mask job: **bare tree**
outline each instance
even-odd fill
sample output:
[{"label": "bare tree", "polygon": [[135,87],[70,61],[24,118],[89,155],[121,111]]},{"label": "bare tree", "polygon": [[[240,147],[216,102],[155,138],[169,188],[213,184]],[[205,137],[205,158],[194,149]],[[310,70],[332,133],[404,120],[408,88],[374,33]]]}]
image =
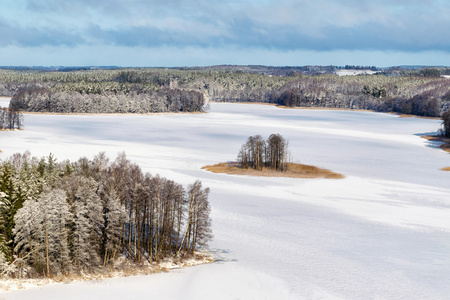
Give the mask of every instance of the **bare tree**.
[{"label": "bare tree", "polygon": [[185,232],[178,253],[184,248],[187,253],[193,253],[197,245],[204,245],[212,238],[211,227],[210,229],[211,222],[209,215],[210,209],[208,200],[209,188],[202,189],[202,183],[198,180],[188,187],[187,198],[188,196],[188,217]]},{"label": "bare tree", "polygon": [[250,167],[258,170],[262,170],[264,166],[265,140],[259,135],[250,136],[242,147],[239,153],[237,159],[241,166],[245,168]]},{"label": "bare tree", "polygon": [[279,134],[271,134],[268,139],[266,143],[266,164],[270,167],[274,169],[283,171],[287,169],[288,149],[288,142]]}]

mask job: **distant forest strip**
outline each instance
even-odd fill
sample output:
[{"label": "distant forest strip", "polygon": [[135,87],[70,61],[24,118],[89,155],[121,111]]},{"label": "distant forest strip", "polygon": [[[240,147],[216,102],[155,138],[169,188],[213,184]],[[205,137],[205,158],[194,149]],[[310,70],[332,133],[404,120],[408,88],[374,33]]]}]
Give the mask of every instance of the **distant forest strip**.
[{"label": "distant forest strip", "polygon": [[4,161],[0,161],[0,277],[7,276],[16,278],[95,273],[105,270],[117,270],[129,264],[144,265],[170,257],[189,257],[201,246],[205,246],[212,237],[208,188],[203,188],[201,182],[197,181],[185,188],[172,180],[142,172],[139,166],[130,162],[122,152],[112,163],[102,152],[92,159],[82,158],[75,162],[66,161],[58,162],[52,155],[39,159],[27,153],[16,154]]},{"label": "distant forest strip", "polygon": [[[310,107],[360,109],[435,117],[439,117],[450,108],[450,80],[441,76],[450,74],[450,68],[422,68],[412,69],[404,68],[378,69],[371,67],[366,67],[379,73],[372,75],[338,76],[333,73],[340,69],[333,66],[317,67],[212,66],[199,68],[143,69],[122,69],[118,68],[94,70],[77,69],[47,70],[32,69],[16,70],[0,70],[0,95],[12,97],[11,108],[23,111],[73,113],[128,113],[173,112],[183,111],[188,112],[202,111],[208,101],[272,103],[290,107]],[[362,66],[346,66],[346,68],[362,69]]]}]

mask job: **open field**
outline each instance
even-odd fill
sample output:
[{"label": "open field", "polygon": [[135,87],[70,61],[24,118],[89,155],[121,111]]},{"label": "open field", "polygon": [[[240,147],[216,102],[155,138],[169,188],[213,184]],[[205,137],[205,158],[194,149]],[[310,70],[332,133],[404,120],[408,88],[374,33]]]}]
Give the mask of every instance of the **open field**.
[{"label": "open field", "polygon": [[[91,157],[103,150],[112,160],[120,151],[126,151],[128,158],[137,163],[146,171],[166,177],[186,185],[200,179],[205,187],[210,187],[211,214],[214,238],[208,250],[217,258],[214,263],[147,276],[139,276],[54,285],[0,294],[0,299],[120,299],[149,297],[168,299],[448,299],[450,276],[450,172],[441,171],[442,166],[450,166],[450,155],[438,148],[439,142],[422,139],[422,135],[435,133],[440,126],[440,120],[413,118],[400,118],[396,115],[367,112],[319,110],[290,110],[264,105],[227,104],[211,103],[211,110],[208,114],[151,116],[25,115],[25,130],[0,132],[1,160],[15,153],[30,150],[34,156],[46,156],[51,152],[60,161],[66,159],[76,160],[81,156]],[[326,167],[346,176],[340,180],[242,176],[214,173],[202,170],[202,166],[235,160],[237,152],[248,136],[259,134],[266,136],[277,132],[289,140],[289,149],[293,157],[306,164]]]}]

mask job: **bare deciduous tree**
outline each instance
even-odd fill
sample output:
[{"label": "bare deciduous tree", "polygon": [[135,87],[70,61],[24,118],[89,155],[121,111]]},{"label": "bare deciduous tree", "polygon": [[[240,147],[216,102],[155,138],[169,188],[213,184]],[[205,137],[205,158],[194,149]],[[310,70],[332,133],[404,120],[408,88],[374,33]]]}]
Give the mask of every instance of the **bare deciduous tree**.
[{"label": "bare deciduous tree", "polygon": [[260,135],[250,136],[240,150],[237,157],[237,162],[244,168],[253,168],[258,170],[262,170],[265,167],[283,171],[287,170],[288,156],[288,142],[279,134],[271,134],[266,142]]}]

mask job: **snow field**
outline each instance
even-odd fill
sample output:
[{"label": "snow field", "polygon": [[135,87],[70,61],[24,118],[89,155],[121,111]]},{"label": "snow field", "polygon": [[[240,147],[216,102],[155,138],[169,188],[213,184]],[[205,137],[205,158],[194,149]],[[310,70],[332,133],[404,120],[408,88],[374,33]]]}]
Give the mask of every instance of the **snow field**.
[{"label": "snow field", "polygon": [[[68,159],[75,160],[82,156],[91,157],[102,150],[112,159],[122,150],[146,171],[164,176],[186,185],[199,178],[205,187],[210,187],[214,239],[209,250],[219,259],[215,263],[148,276],[109,279],[101,281],[50,286],[0,294],[2,299],[121,299],[144,295],[174,299],[446,299],[450,291],[450,207],[449,173],[438,169],[450,164],[450,155],[435,148],[435,144],[420,138],[418,134],[433,132],[439,128],[441,121],[415,118],[399,118],[395,115],[365,112],[313,110],[285,110],[270,106],[212,103],[209,114],[164,116],[81,116],[25,115],[25,131],[0,133],[0,159],[28,149],[35,156],[45,156],[52,152],[59,160]],[[272,133],[279,133],[289,140],[289,148],[295,161],[327,168],[347,176],[341,180],[247,177],[210,173],[200,169],[204,165],[235,160],[237,152],[248,136],[258,134],[266,137]]]}]

